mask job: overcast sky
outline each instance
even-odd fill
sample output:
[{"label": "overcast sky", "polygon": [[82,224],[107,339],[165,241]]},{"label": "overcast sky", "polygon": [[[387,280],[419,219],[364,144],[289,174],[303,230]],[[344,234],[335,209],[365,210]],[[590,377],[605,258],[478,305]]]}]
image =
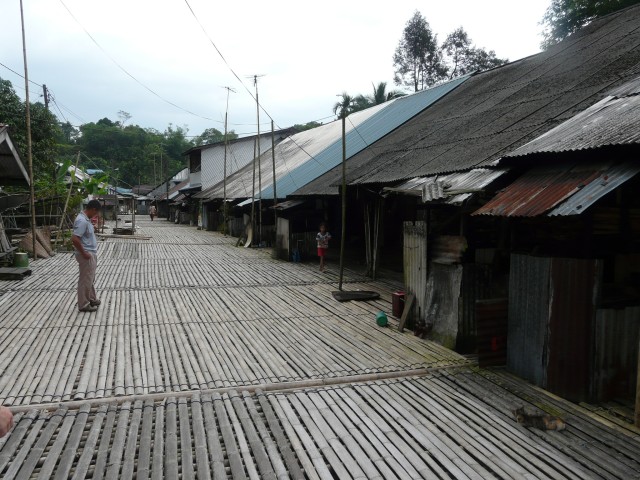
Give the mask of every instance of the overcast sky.
[{"label": "overcast sky", "polygon": [[[164,131],[169,124],[186,127],[194,137],[210,126],[223,131],[227,85],[236,90],[229,97],[229,127],[242,135],[256,132],[255,102],[246,89],[254,89],[250,75],[261,74],[258,82],[260,102],[279,128],[316,120],[326,122],[333,119],[332,108],[341,92],[370,94],[374,82],[386,81],[394,89],[392,57],[406,23],[418,9],[441,41],[453,30],[462,25],[477,46],[495,50],[497,56],[514,60],[539,52],[541,19],[550,0],[490,0],[418,1],[399,0],[377,5],[373,2],[325,0],[321,2],[277,1],[144,0],[23,0],[29,80],[47,86],[57,101],[50,106],[59,118],[77,125],[106,117],[118,121],[118,110],[130,113],[129,123]],[[24,80],[3,66],[23,73],[19,0],[2,1],[3,25],[0,36],[0,77],[11,81],[18,94],[24,99]],[[30,100],[41,99],[42,89],[31,83]],[[261,131],[269,128],[269,118],[261,111]],[[226,64],[212,44],[223,54]]]}]

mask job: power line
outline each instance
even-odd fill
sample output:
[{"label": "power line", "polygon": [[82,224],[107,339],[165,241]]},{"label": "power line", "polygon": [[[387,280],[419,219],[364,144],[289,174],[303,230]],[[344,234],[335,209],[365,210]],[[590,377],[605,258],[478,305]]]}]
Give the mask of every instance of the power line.
[{"label": "power line", "polygon": [[221,123],[220,121],[197,114],[176,104],[165,98],[140,81],[115,60],[97,41],[72,13],[66,5],[63,0],[59,0],[69,14],[80,27],[100,50],[123,72],[142,87],[155,96],[168,104],[178,109],[197,117],[214,122]]},{"label": "power line", "polygon": [[[23,79],[25,78],[23,75],[17,72],[11,68],[1,63],[0,64],[0,65],[13,73]],[[29,83],[31,83],[42,88],[42,85],[39,84],[31,80],[29,80]]]}]

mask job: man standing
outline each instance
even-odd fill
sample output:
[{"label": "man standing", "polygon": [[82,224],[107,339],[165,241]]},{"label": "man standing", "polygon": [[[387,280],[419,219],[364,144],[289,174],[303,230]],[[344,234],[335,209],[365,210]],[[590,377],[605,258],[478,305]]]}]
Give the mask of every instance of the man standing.
[{"label": "man standing", "polygon": [[102,204],[97,200],[90,200],[84,211],[79,213],[74,222],[72,241],[76,251],[75,258],[79,265],[79,275],[77,292],[78,300],[77,304],[80,311],[85,312],[92,312],[96,311],[101,302],[97,297],[94,285],[97,262],[97,243],[91,219],[99,213]]},{"label": "man standing", "polygon": [[153,221],[155,216],[156,216],[157,212],[156,206],[155,205],[151,205],[149,212],[151,220],[152,221]]}]

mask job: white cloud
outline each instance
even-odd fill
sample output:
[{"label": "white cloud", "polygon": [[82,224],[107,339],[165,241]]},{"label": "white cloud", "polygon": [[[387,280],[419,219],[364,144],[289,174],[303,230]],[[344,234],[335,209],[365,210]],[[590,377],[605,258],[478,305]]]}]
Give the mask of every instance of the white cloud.
[{"label": "white cloud", "polygon": [[[330,116],[338,94],[345,90],[352,94],[369,93],[373,82],[386,81],[392,86],[392,55],[406,23],[418,7],[441,40],[454,29],[462,25],[477,45],[495,50],[498,56],[513,60],[538,52],[541,28],[538,24],[549,1],[514,2],[505,0],[441,2],[427,1],[417,6],[414,1],[398,0],[382,7],[366,2],[329,0],[319,3],[280,1],[211,2],[206,0],[189,0],[190,4],[209,35],[246,86],[239,83],[217,53],[184,2],[141,0],[33,0],[24,4],[30,79],[38,83],[46,83],[58,101],[87,122],[106,117],[116,120],[119,109],[132,114],[130,122],[164,131],[169,123],[189,126],[190,134],[196,135],[211,126],[221,129],[226,100],[225,85],[237,89],[230,99],[230,123],[238,133],[251,133],[255,127],[255,104],[245,88],[253,89],[252,81],[244,77],[253,74],[264,74],[259,83],[261,102],[281,128]],[[0,31],[1,63],[22,72],[22,60],[19,3],[3,4],[4,29]],[[151,93],[116,66],[109,56],[139,81],[165,99],[199,115],[218,121],[208,121],[175,108]],[[23,80],[0,66],[0,77],[11,80],[20,94]],[[94,44],[82,27],[86,29],[108,54]],[[63,2],[83,26],[78,25],[65,8]],[[33,87],[32,100],[42,92]],[[72,123],[82,122],[64,112]],[[260,123],[269,123],[264,114]]]}]

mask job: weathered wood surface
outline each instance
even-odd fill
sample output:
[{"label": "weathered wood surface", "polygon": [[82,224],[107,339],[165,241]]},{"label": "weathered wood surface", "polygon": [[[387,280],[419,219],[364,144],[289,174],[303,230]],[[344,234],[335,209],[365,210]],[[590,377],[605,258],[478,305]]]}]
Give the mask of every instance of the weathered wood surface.
[{"label": "weathered wood surface", "polygon": [[637,478],[640,471],[640,443],[571,412],[571,405],[563,401],[557,406],[566,409],[568,428],[562,432],[544,432],[523,427],[514,421],[510,410],[524,400],[483,375],[465,368],[453,373],[442,372],[422,378],[373,382],[284,393],[197,395],[189,399],[169,397],[155,404],[141,401],[74,410],[36,411],[20,416],[11,435],[0,447],[0,474],[5,478],[192,478],[351,478],[384,479],[407,478],[552,478],[556,479]]},{"label": "weathered wood surface", "polygon": [[[233,239],[183,226],[140,221],[141,231],[152,240],[110,238],[100,243],[97,287],[103,302],[97,313],[78,313],[75,304],[76,263],[69,253],[31,263],[33,275],[19,282],[0,282],[0,399],[4,404],[31,408],[46,402],[61,402],[54,410],[33,409],[16,414],[16,426],[0,443],[0,478],[320,478],[638,478],[640,470],[640,441],[632,430],[601,423],[586,409],[564,402],[504,373],[470,369],[463,357],[409,333],[376,326],[375,315],[380,309],[389,312],[393,285],[369,282],[351,272],[349,289],[379,290],[381,299],[368,303],[337,303],[331,297],[338,275],[318,272],[313,266],[273,261],[268,251],[234,248]],[[513,421],[511,410],[522,405],[564,417],[569,425],[564,432],[543,432],[522,427]],[[330,377],[345,384],[295,391],[246,393],[241,387]],[[357,383],[348,377],[368,373],[401,373],[423,367],[443,367],[424,377]],[[232,388],[238,391],[196,393],[198,389]],[[70,409],[70,400],[98,402]],[[151,401],[143,395],[161,392],[163,400]],[[117,404],[98,403],[127,395]],[[187,397],[176,397],[183,390],[196,390]]]},{"label": "weathered wood surface", "polygon": [[[462,357],[440,346],[375,324],[375,314],[380,310],[390,311],[390,292],[380,285],[374,285],[383,295],[376,302],[338,303],[332,297],[331,274],[321,273],[309,266],[272,260],[268,251],[235,248],[232,238],[182,227],[166,226],[154,229],[152,242],[112,239],[100,242],[96,287],[103,302],[97,313],[81,313],[75,308],[77,265],[71,253],[32,263],[33,276],[18,283],[0,282],[0,352],[0,370],[12,373],[0,376],[0,401],[7,405],[33,404],[126,395],[260,384],[455,365],[465,362]],[[371,285],[362,283],[363,278],[353,277],[350,289],[372,289]],[[175,240],[167,232],[175,232]]]}]

